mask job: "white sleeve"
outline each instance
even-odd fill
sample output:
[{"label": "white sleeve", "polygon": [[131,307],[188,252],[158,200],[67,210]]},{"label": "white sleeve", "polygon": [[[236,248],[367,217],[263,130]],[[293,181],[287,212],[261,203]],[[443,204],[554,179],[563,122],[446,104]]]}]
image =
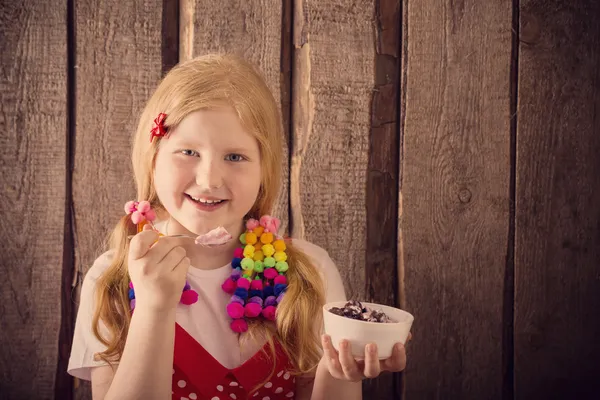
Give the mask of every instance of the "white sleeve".
[{"label": "white sleeve", "polygon": [[92,324],[95,302],[95,292],[96,282],[98,278],[110,264],[112,256],[111,252],[107,252],[98,258],[85,276],[81,289],[80,302],[77,314],[76,323],[68,366],[67,372],[73,376],[83,380],[91,380],[91,368],[106,365],[108,364],[102,360],[98,361],[94,360],[95,354],[106,350],[106,346],[101,343],[95,336],[92,329]]}]

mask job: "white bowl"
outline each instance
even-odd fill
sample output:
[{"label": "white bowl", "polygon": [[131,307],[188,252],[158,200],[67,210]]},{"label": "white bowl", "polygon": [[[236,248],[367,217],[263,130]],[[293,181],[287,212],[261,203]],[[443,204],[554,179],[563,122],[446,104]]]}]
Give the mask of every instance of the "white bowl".
[{"label": "white bowl", "polygon": [[410,313],[390,306],[371,303],[361,302],[364,307],[382,311],[395,322],[386,323],[368,322],[340,316],[328,311],[334,307],[344,308],[347,301],[327,303],[323,306],[324,324],[325,333],[329,335],[335,349],[339,351],[339,342],[344,339],[350,342],[352,354],[355,358],[365,358],[365,346],[370,343],[376,343],[378,351],[379,360],[390,358],[394,345],[399,342],[405,343],[410,331],[414,318]]}]

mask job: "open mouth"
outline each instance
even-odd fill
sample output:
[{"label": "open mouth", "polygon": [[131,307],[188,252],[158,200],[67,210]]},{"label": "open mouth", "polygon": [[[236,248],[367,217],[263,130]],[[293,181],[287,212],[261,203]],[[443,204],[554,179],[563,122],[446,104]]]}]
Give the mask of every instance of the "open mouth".
[{"label": "open mouth", "polygon": [[203,208],[215,208],[227,202],[229,200],[219,199],[213,199],[197,198],[187,194],[184,195],[191,201],[197,205]]}]

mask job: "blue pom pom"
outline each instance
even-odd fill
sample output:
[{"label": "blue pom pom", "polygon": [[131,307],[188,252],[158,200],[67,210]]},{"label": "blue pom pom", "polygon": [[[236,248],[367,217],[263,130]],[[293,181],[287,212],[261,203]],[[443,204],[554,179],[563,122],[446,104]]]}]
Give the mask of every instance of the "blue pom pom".
[{"label": "blue pom pom", "polygon": [[275,295],[274,294],[273,287],[271,286],[266,286],[263,288],[263,292],[264,298]]},{"label": "blue pom pom", "polygon": [[233,258],[231,265],[232,265],[232,268],[241,268],[241,258]]},{"label": "blue pom pom", "polygon": [[128,295],[128,296],[130,300],[135,299],[134,289],[133,288],[129,288]]},{"label": "blue pom pom", "polygon": [[287,285],[285,284],[276,284],[274,288],[274,290],[275,296],[279,296],[282,292],[284,292],[287,287]]},{"label": "blue pom pom", "polygon": [[248,291],[245,289],[241,288],[237,288],[234,293],[234,294],[242,299],[247,299],[248,295]]},{"label": "blue pom pom", "polygon": [[261,298],[263,298],[263,294],[261,290],[256,290],[255,288],[254,290],[250,290],[249,295],[249,297],[252,297],[257,296]]}]

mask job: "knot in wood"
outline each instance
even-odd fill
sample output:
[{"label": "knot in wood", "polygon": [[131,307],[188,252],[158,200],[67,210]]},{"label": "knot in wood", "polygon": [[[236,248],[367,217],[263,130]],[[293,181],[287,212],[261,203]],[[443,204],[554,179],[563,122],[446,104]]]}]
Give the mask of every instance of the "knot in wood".
[{"label": "knot in wood", "polygon": [[471,201],[472,195],[471,191],[465,188],[464,188],[460,190],[458,194],[458,197],[461,203],[468,203]]}]

